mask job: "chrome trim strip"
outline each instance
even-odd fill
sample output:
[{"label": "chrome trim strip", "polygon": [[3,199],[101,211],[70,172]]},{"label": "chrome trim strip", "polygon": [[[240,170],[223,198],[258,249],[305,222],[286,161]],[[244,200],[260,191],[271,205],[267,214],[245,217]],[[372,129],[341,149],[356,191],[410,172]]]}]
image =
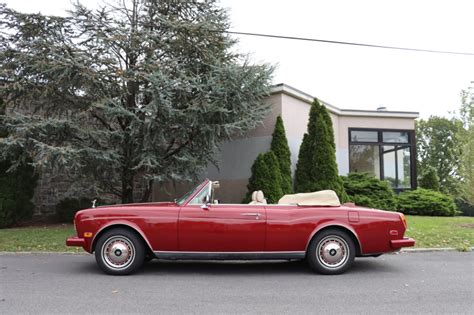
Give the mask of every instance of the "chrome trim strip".
[{"label": "chrome trim strip", "polygon": [[117,221],[113,221],[109,222],[101,227],[98,231],[94,233],[94,235],[90,244],[91,248],[91,253],[94,252],[95,243],[97,240],[96,238],[104,229],[111,228],[114,226],[118,226],[122,225],[127,227],[133,230],[141,236],[145,241],[149,249],[152,250],[152,247],[148,239],[141,229],[137,226],[128,222],[119,220]]},{"label": "chrome trim strip", "polygon": [[154,251],[156,258],[161,259],[170,259],[177,260],[175,259],[192,260],[257,260],[290,259],[304,259],[306,254],[304,251],[262,252],[197,252],[163,251]]},{"label": "chrome trim strip", "polygon": [[[359,246],[361,256],[363,252],[363,250],[362,245],[359,238],[357,233],[352,229],[352,227],[344,225],[337,223],[333,224],[335,223],[330,222],[328,224],[320,226],[315,230],[312,233],[306,245],[306,249],[307,251],[311,242],[311,241],[317,233],[324,229],[333,227],[338,228],[343,228],[349,231],[356,239]],[[356,245],[358,244],[353,244]],[[356,251],[357,253],[357,248]]]}]

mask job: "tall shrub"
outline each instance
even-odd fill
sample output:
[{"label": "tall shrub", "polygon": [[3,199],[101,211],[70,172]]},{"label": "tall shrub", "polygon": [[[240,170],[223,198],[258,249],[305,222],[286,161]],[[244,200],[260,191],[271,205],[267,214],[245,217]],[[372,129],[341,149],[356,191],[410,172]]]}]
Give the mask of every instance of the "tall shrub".
[{"label": "tall shrub", "polygon": [[262,190],[268,203],[276,203],[283,196],[283,192],[281,188],[281,176],[277,159],[275,155],[272,151],[259,154],[252,167],[252,174],[247,185],[248,191],[244,201],[246,203],[250,202],[253,191]]},{"label": "tall shrub", "polygon": [[385,210],[396,210],[397,206],[396,197],[388,182],[382,181],[368,173],[349,173],[348,176],[343,176],[344,187],[349,199],[358,205]]},{"label": "tall shrub", "polygon": [[281,116],[278,116],[276,122],[274,131],[272,136],[271,149],[274,153],[277,159],[281,175],[281,187],[283,194],[291,194],[293,190],[292,187],[291,162],[291,154],[286,136],[284,125]]},{"label": "tall shrub", "polygon": [[419,185],[421,188],[430,189],[435,191],[439,191],[440,187],[439,182],[439,178],[437,174],[436,169],[430,166],[427,166],[419,181]]},{"label": "tall shrub", "polygon": [[326,108],[320,104],[318,100],[314,99],[310,112],[307,132],[304,136],[300,149],[295,175],[295,192],[308,192],[329,189],[334,190],[342,201],[347,201],[347,196],[344,189],[342,180],[338,174],[335,152],[334,135],[331,120]]}]

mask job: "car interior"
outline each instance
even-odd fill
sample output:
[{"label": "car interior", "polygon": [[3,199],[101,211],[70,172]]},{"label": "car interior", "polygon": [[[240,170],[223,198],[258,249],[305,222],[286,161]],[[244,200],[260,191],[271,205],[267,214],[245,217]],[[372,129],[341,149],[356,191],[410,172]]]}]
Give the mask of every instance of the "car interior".
[{"label": "car interior", "polygon": [[[340,206],[341,204],[337,194],[332,190],[323,190],[314,192],[306,193],[288,194],[279,199],[278,203],[275,205],[287,205],[310,206]],[[189,203],[190,205],[219,204],[219,202],[215,197],[215,190],[221,186],[218,181],[211,182],[199,192]],[[252,205],[266,205],[267,201],[262,190],[255,190],[251,196],[251,201],[247,204]]]}]

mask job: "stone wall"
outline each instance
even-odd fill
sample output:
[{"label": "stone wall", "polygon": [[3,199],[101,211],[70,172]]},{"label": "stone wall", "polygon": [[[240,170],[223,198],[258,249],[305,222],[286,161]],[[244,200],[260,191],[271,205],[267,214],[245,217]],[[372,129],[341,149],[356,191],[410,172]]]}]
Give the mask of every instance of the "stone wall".
[{"label": "stone wall", "polygon": [[[74,176],[62,173],[63,174],[57,174],[50,172],[43,172],[39,176],[33,200],[35,207],[34,216],[45,216],[54,215],[56,205],[62,200],[66,198],[90,198],[92,205],[92,200],[98,195],[87,182],[79,183],[75,181]],[[135,183],[134,192],[135,201],[140,199],[145,189],[144,181],[137,179]],[[101,194],[99,197],[104,200],[113,204],[121,202],[120,198],[112,194]],[[74,189],[71,188],[74,184]]]}]

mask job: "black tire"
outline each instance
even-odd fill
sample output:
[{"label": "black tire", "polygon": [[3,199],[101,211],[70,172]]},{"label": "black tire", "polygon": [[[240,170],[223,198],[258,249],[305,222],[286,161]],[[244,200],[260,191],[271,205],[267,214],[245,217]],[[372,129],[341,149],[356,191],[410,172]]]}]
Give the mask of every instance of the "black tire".
[{"label": "black tire", "polygon": [[353,240],[346,232],[336,229],[328,229],[317,234],[311,241],[307,251],[306,256],[308,262],[313,271],[321,274],[332,275],[344,273],[353,263],[355,256],[355,246]]},{"label": "black tire", "polygon": [[135,232],[121,228],[114,228],[101,235],[96,244],[95,249],[95,256],[98,266],[106,273],[112,275],[127,275],[133,273],[143,265],[146,253],[145,246],[142,240]]},{"label": "black tire", "polygon": [[144,260],[145,262],[149,262],[156,258],[153,253],[149,252],[145,254],[145,258]]}]

